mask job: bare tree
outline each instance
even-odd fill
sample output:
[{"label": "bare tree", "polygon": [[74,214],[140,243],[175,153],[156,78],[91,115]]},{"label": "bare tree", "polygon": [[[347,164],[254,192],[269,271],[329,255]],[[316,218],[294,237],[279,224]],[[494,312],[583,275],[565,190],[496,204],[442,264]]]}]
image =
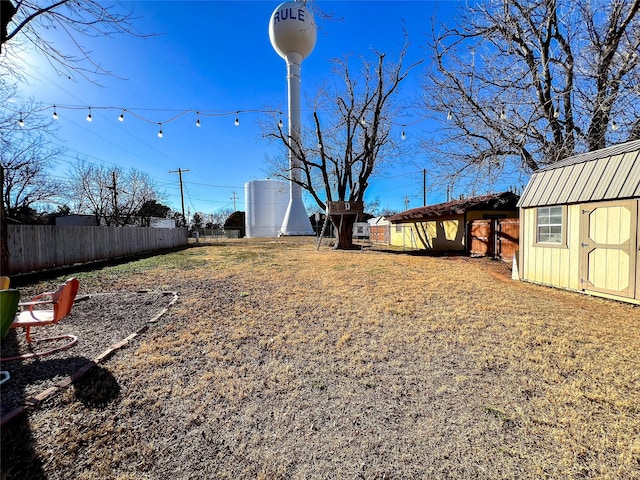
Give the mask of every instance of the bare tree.
[{"label": "bare tree", "polygon": [[147,174],[133,168],[126,172],[120,167],[111,168],[104,165],[95,165],[83,160],[79,160],[69,173],[69,202],[73,211],[77,213],[88,213],[93,215],[98,226],[103,220],[107,225],[118,226],[129,225],[137,223],[137,216],[144,205],[162,199],[162,195],[157,189]]},{"label": "bare tree", "polygon": [[[0,113],[0,165],[4,170],[2,203],[6,215],[10,218],[27,221],[30,213],[34,212],[35,207],[55,202],[61,190],[59,181],[50,175],[50,169],[55,158],[64,150],[52,144],[49,137],[53,134],[52,122],[35,113],[21,113],[1,108]],[[3,106],[10,97],[14,100],[15,88],[0,82],[0,88]],[[26,112],[32,109],[28,103],[19,107]]]},{"label": "bare tree", "polygon": [[230,208],[224,208],[215,212],[210,215],[211,219],[212,228],[221,229],[223,228],[226,221],[234,212],[234,210]]},{"label": "bare tree", "polygon": [[110,206],[112,203],[113,196],[109,188],[111,184],[111,176],[113,172],[105,167],[92,164],[84,160],[79,159],[69,172],[69,181],[68,198],[71,209],[74,213],[81,214],[85,213],[92,214],[95,219],[96,225],[100,225],[101,221],[109,216]]},{"label": "bare tree", "polygon": [[[391,136],[394,119],[400,115],[398,105],[393,101],[398,86],[421,61],[407,66],[403,64],[408,46],[405,36],[405,43],[396,62],[389,62],[385,53],[375,52],[375,63],[361,57],[362,73],[354,75],[348,57],[334,61],[334,72],[339,78],[341,87],[320,89],[315,98],[312,117],[314,129],[304,131],[299,140],[290,138],[280,123],[276,131],[265,129],[264,137],[277,141],[297,157],[300,172],[298,184],[308,192],[322,210],[326,210],[327,202],[335,201],[362,202],[371,176],[380,173],[386,163],[390,163],[399,153],[399,145]],[[352,248],[352,225],[356,219],[348,216],[341,225],[335,225],[339,231],[337,248]],[[290,178],[289,164],[283,156],[272,161],[273,175],[286,179]]]},{"label": "bare tree", "polygon": [[469,188],[487,187],[506,178],[521,179],[540,167],[576,153],[598,149],[630,137],[634,124],[640,116],[640,58],[638,54],[640,43],[639,0],[599,2],[583,0],[485,0],[465,3],[455,26],[434,30],[430,44],[434,62],[424,82],[424,106],[440,123],[440,129],[424,141],[424,149],[430,150],[436,173],[449,184],[465,185]]},{"label": "bare tree", "polygon": [[[162,196],[150,176],[145,172],[132,168],[122,177],[123,185],[123,189],[118,195],[119,202],[118,206],[120,219],[120,222],[124,225],[132,224],[137,222],[137,216],[142,206],[151,201],[161,200]],[[117,188],[115,185],[111,188]]]},{"label": "bare tree", "polygon": [[[71,0],[22,0],[15,2],[8,0],[1,0],[2,17],[0,32],[0,49],[5,67],[18,73],[21,67],[18,61],[12,62],[13,55],[6,55],[14,49],[18,52],[26,44],[30,44],[35,50],[46,58],[58,74],[72,78],[78,75],[92,82],[96,75],[112,75],[103,65],[92,58],[90,50],[82,44],[81,39],[89,37],[110,37],[121,33],[142,37],[147,37],[134,27],[135,18],[130,11],[122,12],[119,3],[106,3],[96,0],[75,1]],[[51,32],[57,32],[68,38],[70,44],[75,51],[63,52],[51,38]]]}]

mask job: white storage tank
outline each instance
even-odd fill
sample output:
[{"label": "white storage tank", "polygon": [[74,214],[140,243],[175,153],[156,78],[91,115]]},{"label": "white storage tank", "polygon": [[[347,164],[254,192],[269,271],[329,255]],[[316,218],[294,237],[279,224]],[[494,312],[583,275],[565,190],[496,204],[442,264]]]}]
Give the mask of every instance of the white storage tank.
[{"label": "white storage tank", "polygon": [[245,183],[245,222],[246,230],[245,234],[247,238],[268,237],[276,237],[279,235],[288,206],[289,202],[289,184],[284,182],[275,180],[253,180]]}]

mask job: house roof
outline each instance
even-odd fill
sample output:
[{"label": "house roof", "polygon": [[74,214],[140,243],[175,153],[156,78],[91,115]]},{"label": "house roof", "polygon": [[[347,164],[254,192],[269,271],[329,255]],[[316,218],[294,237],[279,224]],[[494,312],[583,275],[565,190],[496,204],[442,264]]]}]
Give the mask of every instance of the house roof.
[{"label": "house roof", "polygon": [[565,204],[640,197],[640,140],[635,140],[603,149],[570,157],[533,173],[518,204],[519,207],[529,207]]},{"label": "house roof", "polygon": [[511,192],[504,192],[496,194],[490,194],[468,198],[455,200],[449,202],[416,208],[405,211],[389,217],[388,220],[392,222],[398,222],[450,215],[460,215],[467,211],[480,210],[487,210],[489,209],[499,211],[515,209],[519,196]]}]

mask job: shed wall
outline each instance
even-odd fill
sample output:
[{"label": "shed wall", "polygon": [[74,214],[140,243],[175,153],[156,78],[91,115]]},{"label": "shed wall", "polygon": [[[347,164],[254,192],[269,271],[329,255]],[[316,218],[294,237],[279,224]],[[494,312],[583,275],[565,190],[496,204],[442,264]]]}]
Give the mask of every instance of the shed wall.
[{"label": "shed wall", "polygon": [[414,249],[418,248],[414,230],[412,224],[404,223],[398,223],[390,225],[390,245],[393,246]]},{"label": "shed wall", "polygon": [[524,208],[521,212],[521,219],[522,231],[520,241],[520,272],[523,280],[569,289],[579,289],[579,284],[580,212],[580,205],[572,205],[567,208],[566,231],[566,245],[560,246],[553,246],[536,244],[536,208]]},{"label": "shed wall", "polygon": [[[640,257],[637,246],[640,241],[640,200],[624,200],[570,205],[566,207],[566,244],[558,246],[536,244],[536,208],[522,208],[521,214],[520,261],[519,270],[521,280],[583,292],[636,303],[640,303]],[[627,212],[626,218],[623,219],[616,214]],[[587,219],[591,219],[592,227],[588,227]],[[597,210],[596,214],[588,214]]]}]

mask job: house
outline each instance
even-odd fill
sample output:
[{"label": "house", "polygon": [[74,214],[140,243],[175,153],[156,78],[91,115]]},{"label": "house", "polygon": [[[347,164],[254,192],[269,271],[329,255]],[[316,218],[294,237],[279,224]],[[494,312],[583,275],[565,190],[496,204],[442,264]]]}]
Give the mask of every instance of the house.
[{"label": "house", "polygon": [[517,204],[519,197],[510,191],[497,194],[491,194],[455,200],[444,203],[416,208],[387,217],[391,223],[390,232],[390,244],[394,246],[440,253],[450,252],[469,253],[468,224],[474,220],[487,219],[518,218]]},{"label": "house", "polygon": [[640,304],[640,253],[638,249],[640,234],[639,210],[640,196],[640,139],[602,149],[570,157],[534,173],[520,199],[520,257],[518,272],[522,280],[608,297]]}]

